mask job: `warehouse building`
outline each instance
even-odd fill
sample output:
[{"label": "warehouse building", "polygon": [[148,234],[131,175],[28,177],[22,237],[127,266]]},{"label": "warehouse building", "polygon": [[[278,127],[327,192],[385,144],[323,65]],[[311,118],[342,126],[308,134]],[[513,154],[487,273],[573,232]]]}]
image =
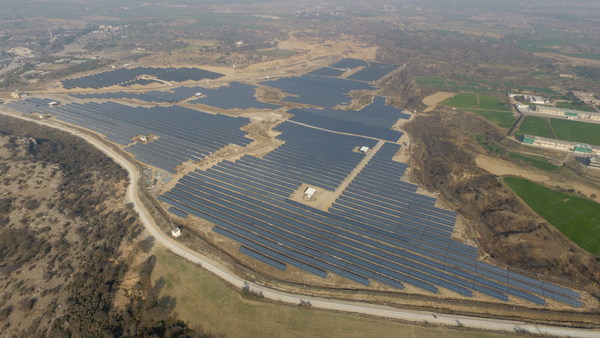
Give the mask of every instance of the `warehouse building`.
[{"label": "warehouse building", "polygon": [[586,144],[566,141],[559,140],[530,135],[524,135],[521,142],[524,144],[549,149],[568,152],[573,152],[578,154],[591,155],[600,155],[600,147],[597,147]]}]

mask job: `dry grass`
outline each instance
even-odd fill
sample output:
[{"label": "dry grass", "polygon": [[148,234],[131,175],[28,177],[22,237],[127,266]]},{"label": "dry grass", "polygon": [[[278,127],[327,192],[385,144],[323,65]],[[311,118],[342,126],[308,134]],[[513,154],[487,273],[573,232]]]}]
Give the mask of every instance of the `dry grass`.
[{"label": "dry grass", "polygon": [[155,254],[158,259],[152,275],[153,280],[163,277],[167,281],[162,294],[177,298],[176,312],[179,318],[190,323],[191,328],[199,324],[208,331],[232,337],[362,337],[368,336],[377,337],[505,337],[506,335],[491,333],[414,325],[387,320],[271,303],[251,300],[242,297],[240,293],[232,289],[216,277],[196,265],[188,262],[163,249],[158,249]]}]

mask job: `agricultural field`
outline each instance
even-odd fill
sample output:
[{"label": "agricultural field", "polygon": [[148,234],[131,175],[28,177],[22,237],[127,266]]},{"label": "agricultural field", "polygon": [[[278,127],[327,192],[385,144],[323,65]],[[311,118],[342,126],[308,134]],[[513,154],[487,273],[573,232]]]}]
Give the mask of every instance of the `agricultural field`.
[{"label": "agricultural field", "polygon": [[510,112],[510,109],[508,109],[507,104],[501,100],[500,100],[495,97],[488,95],[479,95],[479,109],[486,110],[493,110]]},{"label": "agricultural field", "polygon": [[491,95],[471,93],[460,93],[442,102],[441,105],[452,107],[465,110],[471,111],[483,117],[493,123],[504,128],[510,128],[514,122],[515,119],[505,102]]},{"label": "agricultural field", "polygon": [[545,119],[540,117],[531,116],[527,116],[522,122],[519,129],[517,133],[518,136],[523,136],[521,135],[528,134],[543,137],[552,138],[554,137],[550,129],[549,129]]},{"label": "agricultural field", "polygon": [[478,109],[477,98],[477,94],[471,93],[459,93],[453,97],[448,99],[442,102],[442,105],[454,107],[458,109],[472,109],[470,110]]},{"label": "agricultural field", "polygon": [[521,178],[511,177],[505,177],[504,182],[537,213],[582,248],[594,254],[600,254],[600,211],[600,204],[578,196],[553,190]]},{"label": "agricultural field", "polygon": [[481,83],[467,79],[457,80],[451,80],[437,76],[423,76],[416,78],[415,82],[418,86],[432,88],[444,91],[459,92],[487,93],[496,91],[497,87],[494,83]]},{"label": "agricultural field", "polygon": [[598,112],[595,108],[586,104],[582,102],[575,103],[569,102],[556,102],[556,107],[561,108],[576,110],[591,112]]},{"label": "agricultural field", "polygon": [[368,336],[389,337],[402,337],[406,336],[419,337],[486,337],[493,338],[508,337],[508,335],[482,332],[420,326],[386,320],[341,313],[323,311],[297,306],[283,305],[262,301],[256,297],[243,296],[237,291],[231,288],[209,272],[163,249],[158,249],[155,253],[157,260],[152,275],[153,281],[162,278],[166,281],[161,295],[174,297],[176,301],[175,311],[180,314],[181,319],[188,322],[191,327],[202,325],[206,331],[227,336],[238,337],[360,337]]},{"label": "agricultural field", "polygon": [[583,122],[565,120],[555,119],[551,119],[550,123],[558,139],[569,141],[587,143],[587,144],[600,145],[600,124],[587,123]]},{"label": "agricultural field", "polygon": [[530,164],[535,167],[542,170],[547,171],[556,171],[559,167],[554,165],[550,163],[544,158],[540,156],[525,155],[517,153],[512,152],[507,155],[511,159]]}]

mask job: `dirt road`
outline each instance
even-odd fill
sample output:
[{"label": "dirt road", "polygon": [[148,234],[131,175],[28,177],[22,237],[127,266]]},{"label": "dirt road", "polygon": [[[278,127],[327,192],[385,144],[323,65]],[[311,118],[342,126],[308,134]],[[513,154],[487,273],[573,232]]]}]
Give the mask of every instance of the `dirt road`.
[{"label": "dirt road", "polygon": [[202,267],[239,289],[248,288],[253,292],[260,293],[267,299],[292,304],[299,304],[303,302],[309,302],[312,307],[316,308],[363,314],[412,322],[487,330],[511,332],[528,332],[532,334],[554,336],[589,337],[600,337],[600,330],[577,329],[530,324],[524,322],[430,313],[432,312],[406,310],[359,302],[352,302],[305,296],[279,291],[257,285],[251,282],[246,281],[212,260],[186,247],[172,238],[158,227],[148,210],[144,206],[138,194],[138,187],[139,174],[135,166],[123,156],[90,135],[53,123],[35,120],[0,110],[0,113],[65,131],[82,138],[103,152],[128,171],[130,180],[127,192],[127,203],[132,203],[148,233],[155,238],[155,243],[164,247],[179,256]]}]

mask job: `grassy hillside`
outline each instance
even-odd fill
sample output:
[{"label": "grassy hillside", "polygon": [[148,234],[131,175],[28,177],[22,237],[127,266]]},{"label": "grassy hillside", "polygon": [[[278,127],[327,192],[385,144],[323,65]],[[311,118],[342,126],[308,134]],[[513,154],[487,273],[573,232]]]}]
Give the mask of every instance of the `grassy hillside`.
[{"label": "grassy hillside", "polygon": [[506,177],[503,181],[518,195],[537,213],[553,225],[574,242],[582,248],[594,254],[600,254],[600,204],[594,202],[584,198],[550,189],[538,184],[520,178],[512,177]]}]

